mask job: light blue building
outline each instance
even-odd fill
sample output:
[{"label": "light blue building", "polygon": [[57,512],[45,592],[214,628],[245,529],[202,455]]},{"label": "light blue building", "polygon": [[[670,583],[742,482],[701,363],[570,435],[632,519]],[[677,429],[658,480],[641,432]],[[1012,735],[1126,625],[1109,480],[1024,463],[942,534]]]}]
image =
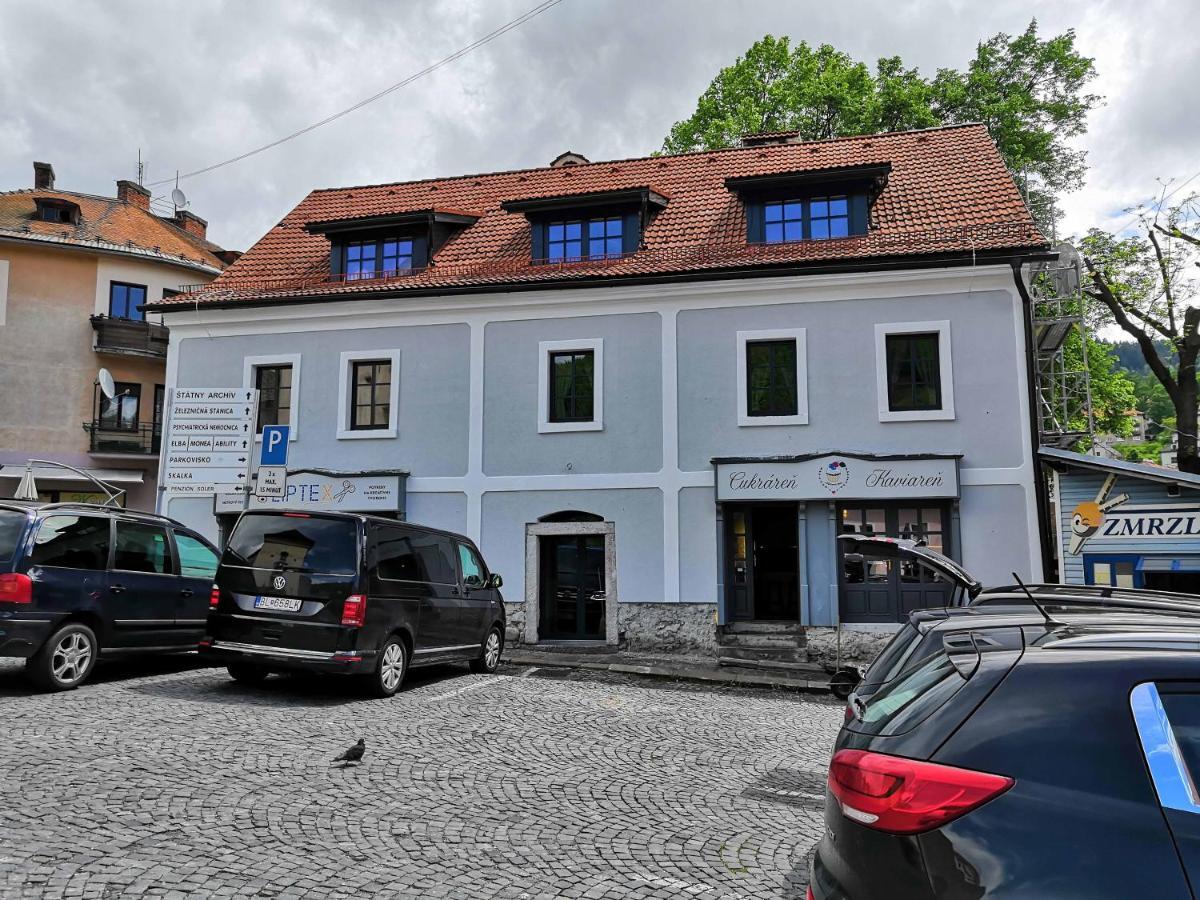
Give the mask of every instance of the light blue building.
[{"label": "light blue building", "polygon": [[1040,457],[1051,468],[1060,579],[1063,583],[1154,589],[1200,594],[1200,477],[1161,466],[1118,461],[1044,447]]},{"label": "light blue building", "polygon": [[[314,192],[212,286],[160,304],[170,330],[169,387],[258,387],[261,424],[291,423],[288,506],[371,510],[470,534],[505,581],[512,639],[593,641],[647,648],[722,648],[722,654],[762,655],[743,632],[778,632],[803,647],[804,630],[843,622],[885,632],[937,588],[927,574],[841,556],[834,537],[848,531],[918,537],[954,556],[985,581],[1042,576],[1035,439],[1031,431],[1028,306],[1023,266],[1046,248],[984,128],[968,126],[811,143],[780,137],[725,151],[599,163],[568,154],[545,169]],[[164,511],[215,537],[237,500],[167,496]]]}]

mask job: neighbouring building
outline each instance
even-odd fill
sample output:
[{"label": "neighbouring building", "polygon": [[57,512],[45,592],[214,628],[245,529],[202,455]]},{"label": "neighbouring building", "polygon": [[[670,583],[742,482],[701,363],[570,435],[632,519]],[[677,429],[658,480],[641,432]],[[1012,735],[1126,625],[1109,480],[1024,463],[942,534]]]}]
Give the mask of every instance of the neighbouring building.
[{"label": "neighbouring building", "polygon": [[1157,465],[1104,459],[1064,450],[1043,447],[1039,455],[1050,471],[1061,582],[1200,593],[1200,477]]},{"label": "neighbouring building", "polygon": [[[167,218],[151,212],[151,192],[133,181],[118,181],[115,199],[56,189],[54,168],[45,162],[34,162],[34,188],[0,192],[0,496],[11,497],[31,458],[60,462],[84,470],[127,492],[124,499],[130,508],[154,509],[168,334],[160,314],[144,312],[142,306],[212,280],[237,256],[206,240],[206,221],[185,210]],[[40,496],[48,500],[92,501],[104,497],[92,482],[57,467],[40,467],[34,470]],[[115,398],[107,399],[99,389],[98,372],[106,367],[115,382]]]},{"label": "neighbouring building", "polygon": [[[946,587],[924,572],[844,555],[835,537],[848,531],[918,538],[951,555],[986,580],[1044,576],[1029,362],[1033,351],[1025,268],[1048,251],[984,126],[965,126],[813,142],[779,134],[736,149],[594,163],[567,153],[546,168],[314,191],[209,287],[151,304],[169,328],[168,387],[259,387],[261,424],[291,424],[289,500],[254,505],[372,510],[470,534],[505,581],[512,639],[594,641],[640,648],[719,650],[721,656],[799,661],[840,622],[855,632],[890,632],[911,608],[943,601]],[[167,497],[165,511],[216,538],[241,507],[237,499]]]}]

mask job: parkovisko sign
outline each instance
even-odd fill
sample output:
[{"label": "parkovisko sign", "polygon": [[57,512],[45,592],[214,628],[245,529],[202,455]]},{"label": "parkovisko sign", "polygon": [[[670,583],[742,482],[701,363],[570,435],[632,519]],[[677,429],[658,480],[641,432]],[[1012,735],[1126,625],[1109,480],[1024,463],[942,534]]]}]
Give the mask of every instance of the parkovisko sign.
[{"label": "parkovisko sign", "polygon": [[957,458],[874,459],[835,454],[798,461],[756,461],[718,464],[716,480],[717,499],[722,501],[759,500],[821,499],[827,498],[860,499],[951,498],[959,496]]}]

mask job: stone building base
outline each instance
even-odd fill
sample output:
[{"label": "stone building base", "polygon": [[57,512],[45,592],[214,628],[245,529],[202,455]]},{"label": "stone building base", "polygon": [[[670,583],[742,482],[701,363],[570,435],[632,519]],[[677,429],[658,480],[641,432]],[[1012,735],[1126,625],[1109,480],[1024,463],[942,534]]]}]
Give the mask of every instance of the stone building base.
[{"label": "stone building base", "polygon": [[[639,652],[673,653],[716,656],[715,604],[679,603],[620,603],[616,605],[617,617],[617,647]],[[510,647],[528,643],[526,603],[506,602],[507,627],[506,642]]]},{"label": "stone building base", "polygon": [[[841,628],[841,663],[866,668],[891,639],[899,626],[876,629],[862,629],[851,626]],[[809,661],[826,666],[835,666],[838,658],[838,627],[808,626],[805,631]]]}]

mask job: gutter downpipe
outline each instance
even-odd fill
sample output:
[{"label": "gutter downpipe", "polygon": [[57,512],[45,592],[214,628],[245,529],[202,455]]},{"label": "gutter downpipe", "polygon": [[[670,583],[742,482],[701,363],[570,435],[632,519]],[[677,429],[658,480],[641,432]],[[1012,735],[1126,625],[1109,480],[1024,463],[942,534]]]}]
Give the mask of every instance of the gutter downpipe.
[{"label": "gutter downpipe", "polygon": [[1038,538],[1041,550],[1042,573],[1031,573],[1044,583],[1047,579],[1046,570],[1049,561],[1056,558],[1051,542],[1048,486],[1039,455],[1040,445],[1040,431],[1038,411],[1036,352],[1033,339],[1033,301],[1022,276],[1022,268],[1026,260],[1021,257],[1013,257],[1010,261],[1015,283],[1025,308],[1025,338],[1030,436],[1039,533]]}]

